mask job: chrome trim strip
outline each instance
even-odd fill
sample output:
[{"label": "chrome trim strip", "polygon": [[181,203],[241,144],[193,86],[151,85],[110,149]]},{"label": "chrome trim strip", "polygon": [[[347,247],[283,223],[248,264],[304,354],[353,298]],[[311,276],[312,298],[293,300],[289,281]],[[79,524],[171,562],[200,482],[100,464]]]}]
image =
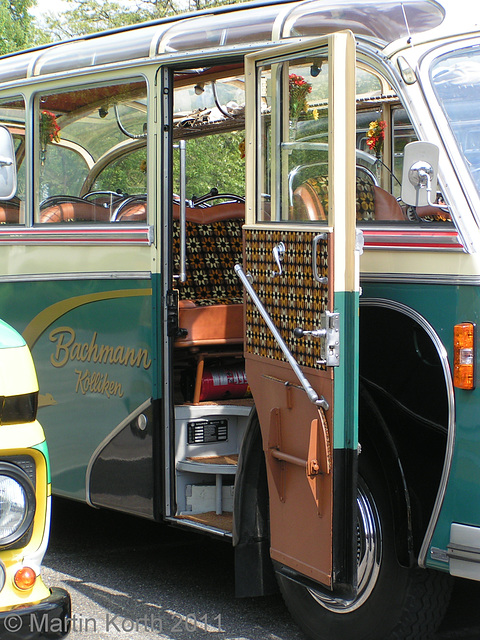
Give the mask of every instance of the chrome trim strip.
[{"label": "chrome trim strip", "polygon": [[153,227],[133,225],[121,228],[113,225],[109,226],[68,227],[56,225],[45,225],[41,227],[26,228],[0,228],[0,245],[9,245],[22,243],[28,245],[44,244],[57,245],[113,245],[140,244],[149,247],[153,241]]},{"label": "chrome trim strip", "polygon": [[85,477],[85,487],[86,501],[89,506],[95,507],[90,498],[90,480],[92,468],[98,456],[108,443],[132,421],[136,417],[146,410],[152,404],[152,400],[149,398],[132,412],[103,439],[96,448],[91,457],[87,466]]},{"label": "chrome trim strip", "polygon": [[444,274],[424,274],[402,273],[360,273],[360,281],[366,283],[379,283],[408,284],[443,285],[466,286],[480,286],[480,276],[476,275]]},{"label": "chrome trim strip", "polygon": [[373,250],[378,249],[399,250],[435,250],[464,251],[464,248],[460,241],[457,230],[422,230],[390,228],[391,229],[374,229],[362,227],[365,243],[365,249]]},{"label": "chrome trim strip", "polygon": [[476,547],[467,546],[456,543],[449,543],[447,547],[447,556],[452,559],[480,563],[480,549]]},{"label": "chrome trim strip", "polygon": [[428,321],[415,310],[401,303],[386,299],[367,299],[359,301],[361,306],[371,306],[385,308],[400,312],[414,320],[424,329],[431,339],[438,353],[444,374],[447,391],[448,411],[447,443],[443,468],[438,490],[431,516],[419,554],[418,561],[419,566],[425,568],[425,561],[428,549],[430,545],[444,499],[452,462],[456,434],[455,415],[455,401],[453,384],[447,352],[440,338]]},{"label": "chrome trim strip", "polygon": [[94,272],[90,273],[86,272],[59,273],[45,274],[36,274],[10,275],[0,276],[0,283],[38,282],[41,281],[60,281],[83,280],[151,280],[151,273],[143,271],[135,272],[115,272]]}]

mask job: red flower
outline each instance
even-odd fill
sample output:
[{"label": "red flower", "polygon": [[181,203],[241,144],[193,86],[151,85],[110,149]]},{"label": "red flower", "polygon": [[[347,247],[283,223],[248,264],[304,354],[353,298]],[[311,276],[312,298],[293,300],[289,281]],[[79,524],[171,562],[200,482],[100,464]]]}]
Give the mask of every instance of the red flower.
[{"label": "red flower", "polygon": [[382,150],[384,141],[385,135],[386,122],[382,120],[378,120],[370,122],[369,128],[366,135],[367,139],[367,145],[372,152],[379,156]]},{"label": "red flower", "polygon": [[57,118],[54,113],[46,110],[42,110],[40,117],[40,135],[41,143],[43,147],[47,144],[53,142],[53,141],[58,142],[60,141],[60,128],[57,122]]},{"label": "red flower", "polygon": [[297,119],[300,113],[308,111],[308,102],[306,99],[307,94],[311,93],[312,89],[312,85],[306,81],[303,77],[295,74],[290,74],[289,79],[290,114],[290,117],[293,121]]}]

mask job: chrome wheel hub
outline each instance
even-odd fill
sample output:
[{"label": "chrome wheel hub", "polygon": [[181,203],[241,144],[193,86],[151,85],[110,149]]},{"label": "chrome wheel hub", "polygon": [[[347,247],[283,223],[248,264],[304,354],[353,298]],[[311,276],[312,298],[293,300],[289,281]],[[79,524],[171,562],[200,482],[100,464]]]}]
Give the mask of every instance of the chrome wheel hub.
[{"label": "chrome wheel hub", "polygon": [[369,597],[376,583],[380,569],[382,546],[382,537],[381,526],[377,510],[371,494],[364,485],[359,485],[357,493],[357,566],[358,588],[356,596],[351,600],[336,596],[332,593],[309,589],[310,594],[321,606],[335,613],[350,613],[361,606]]}]

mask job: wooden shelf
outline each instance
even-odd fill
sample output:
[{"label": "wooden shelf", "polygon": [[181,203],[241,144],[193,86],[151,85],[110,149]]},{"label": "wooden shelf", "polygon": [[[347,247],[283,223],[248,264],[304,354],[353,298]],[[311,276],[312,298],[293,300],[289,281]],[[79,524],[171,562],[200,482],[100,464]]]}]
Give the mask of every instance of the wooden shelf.
[{"label": "wooden shelf", "polygon": [[188,521],[197,524],[203,525],[224,531],[232,532],[233,528],[233,513],[227,513],[217,514],[212,511],[201,514],[196,514],[188,515],[184,514],[175,516],[176,519]]}]

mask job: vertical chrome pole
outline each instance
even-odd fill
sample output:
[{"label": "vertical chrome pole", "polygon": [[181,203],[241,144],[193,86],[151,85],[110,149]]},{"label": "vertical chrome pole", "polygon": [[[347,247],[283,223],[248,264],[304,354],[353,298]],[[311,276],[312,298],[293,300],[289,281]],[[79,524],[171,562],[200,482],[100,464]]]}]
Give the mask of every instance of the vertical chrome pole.
[{"label": "vertical chrome pole", "polygon": [[178,278],[180,282],[185,282],[187,278],[186,267],[186,140],[179,140],[180,168],[180,270]]}]

